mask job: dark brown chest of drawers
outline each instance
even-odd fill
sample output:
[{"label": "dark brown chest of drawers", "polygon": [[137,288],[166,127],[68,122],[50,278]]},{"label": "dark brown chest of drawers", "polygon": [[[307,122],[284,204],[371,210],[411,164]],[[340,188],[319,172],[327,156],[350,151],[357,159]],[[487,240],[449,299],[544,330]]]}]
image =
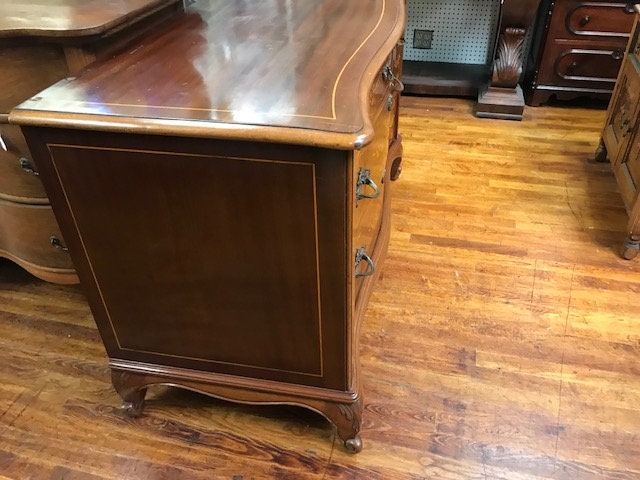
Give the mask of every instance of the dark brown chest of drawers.
[{"label": "dark brown chest of drawers", "polygon": [[554,0],[543,5],[530,57],[531,65],[525,83],[528,89],[527,101],[529,105],[537,106],[548,101],[553,96],[562,101],[584,96],[606,100],[610,97],[620,68],[634,19],[634,2],[618,2],[563,0]]},{"label": "dark brown chest of drawers", "polygon": [[146,388],[159,383],[180,386],[229,400],[253,403],[286,403],[304,406],[326,415],[352,452],[362,448],[359,432],[363,407],[359,376],[358,338],[367,300],[381,266],[390,237],[390,185],[399,172],[402,150],[397,128],[404,24],[403,0],[331,0],[294,2],[287,16],[262,0],[199,0],[168,25],[108,61],[94,64],[76,77],[54,85],[13,109],[9,120],[21,125],[82,283],[107,352],[114,385],[130,414],[141,414]]}]

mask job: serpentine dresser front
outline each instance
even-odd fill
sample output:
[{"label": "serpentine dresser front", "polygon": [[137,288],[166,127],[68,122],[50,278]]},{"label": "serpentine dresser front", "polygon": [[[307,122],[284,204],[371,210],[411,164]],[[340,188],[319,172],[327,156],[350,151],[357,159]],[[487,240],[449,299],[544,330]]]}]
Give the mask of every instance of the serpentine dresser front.
[{"label": "serpentine dresser front", "polygon": [[63,80],[13,109],[9,121],[21,125],[70,251],[109,356],[113,382],[132,416],[142,412],[146,387],[155,384],[172,384],[240,402],[298,404],[318,411],[334,423],[348,450],[359,451],[362,401],[359,377],[358,337],[365,307],[389,241],[390,181],[399,176],[402,150],[397,124],[404,17],[404,0],[319,0],[285,3],[281,9],[261,0],[199,0],[185,14],[111,60],[91,66],[76,78]]}]

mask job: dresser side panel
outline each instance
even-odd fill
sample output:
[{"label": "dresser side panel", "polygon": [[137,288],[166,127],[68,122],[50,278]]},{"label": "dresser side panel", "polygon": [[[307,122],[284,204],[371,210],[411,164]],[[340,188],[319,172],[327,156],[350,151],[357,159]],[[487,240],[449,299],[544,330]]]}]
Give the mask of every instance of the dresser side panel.
[{"label": "dresser side panel", "polygon": [[317,149],[168,138],[56,132],[54,140],[38,140],[26,130],[45,184],[89,297],[92,309],[110,357],[119,359],[346,390],[346,323],[344,171],[342,157]]}]

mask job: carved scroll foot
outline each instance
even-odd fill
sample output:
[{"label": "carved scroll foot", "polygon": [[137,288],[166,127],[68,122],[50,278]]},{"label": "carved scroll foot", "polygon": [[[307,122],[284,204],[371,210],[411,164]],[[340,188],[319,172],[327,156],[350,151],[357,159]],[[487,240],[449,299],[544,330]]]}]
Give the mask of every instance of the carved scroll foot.
[{"label": "carved scroll foot", "polygon": [[138,375],[127,372],[112,370],[112,383],[115,389],[123,400],[122,408],[125,414],[130,417],[137,417],[141,415],[143,411],[146,392],[146,377],[143,375]]},{"label": "carved scroll foot", "polygon": [[326,404],[323,412],[328,419],[337,427],[337,432],[339,437],[344,443],[346,449],[351,453],[357,453],[361,451],[363,447],[362,441],[359,435],[363,407],[362,401],[359,397],[356,402],[349,404],[332,403]]}]

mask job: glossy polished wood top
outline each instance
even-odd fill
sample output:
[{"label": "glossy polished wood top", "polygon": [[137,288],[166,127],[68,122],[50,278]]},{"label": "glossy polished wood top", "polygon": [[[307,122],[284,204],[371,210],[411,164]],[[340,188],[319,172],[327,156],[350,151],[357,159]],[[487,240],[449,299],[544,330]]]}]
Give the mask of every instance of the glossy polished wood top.
[{"label": "glossy polished wood top", "polygon": [[199,0],[180,17],[116,58],[88,69],[80,77],[63,80],[18,107],[11,115],[11,122],[27,125],[59,126],[99,130],[182,135],[308,144],[347,149],[367,144],[374,135],[369,114],[369,89],[387,60],[387,56],[404,32],[404,0],[299,0],[294,2],[255,0]]},{"label": "glossy polished wood top", "polygon": [[1,0],[0,5],[0,38],[23,36],[50,37],[73,37],[98,35],[127,23],[130,19],[139,17],[147,11],[151,11],[168,4],[175,3],[179,0],[18,0]]}]

